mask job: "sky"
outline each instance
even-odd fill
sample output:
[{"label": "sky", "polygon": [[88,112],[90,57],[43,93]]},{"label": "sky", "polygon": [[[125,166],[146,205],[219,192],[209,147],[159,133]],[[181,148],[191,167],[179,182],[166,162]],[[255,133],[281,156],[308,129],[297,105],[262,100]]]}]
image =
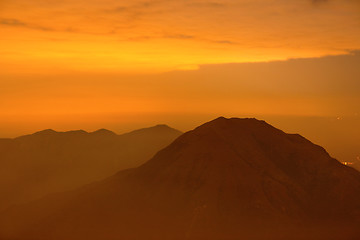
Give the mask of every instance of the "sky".
[{"label": "sky", "polygon": [[148,72],[159,72],[177,69],[195,69],[201,64],[213,64],[235,62],[248,62],[282,60],[290,58],[315,57],[342,54],[360,48],[360,2],[356,0],[224,0],[220,1],[198,0],[134,0],[130,1],[108,0],[0,0],[0,42],[1,64],[6,72],[19,73],[50,73],[68,71],[102,72],[106,71],[131,73]]},{"label": "sky", "polygon": [[[330,147],[335,155],[353,158],[358,155],[360,128],[360,0],[350,0],[177,0],[121,1],[117,0],[0,0],[0,137],[13,137],[47,128],[59,130],[84,129],[90,131],[105,127],[118,132],[122,132],[159,123],[165,123],[184,131],[218,116],[256,117],[267,120],[284,130],[302,133],[320,143]],[[350,151],[352,156],[343,154]]]}]

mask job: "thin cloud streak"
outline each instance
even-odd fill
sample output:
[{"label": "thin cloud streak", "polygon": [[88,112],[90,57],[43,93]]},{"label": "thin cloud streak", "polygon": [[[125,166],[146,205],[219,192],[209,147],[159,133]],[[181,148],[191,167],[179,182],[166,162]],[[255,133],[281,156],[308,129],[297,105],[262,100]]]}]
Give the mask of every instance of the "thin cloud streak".
[{"label": "thin cloud streak", "polygon": [[5,25],[13,27],[21,27],[38,30],[45,31],[56,31],[52,28],[26,23],[17,19],[10,19],[2,18],[1,17],[0,22],[1,25]]}]

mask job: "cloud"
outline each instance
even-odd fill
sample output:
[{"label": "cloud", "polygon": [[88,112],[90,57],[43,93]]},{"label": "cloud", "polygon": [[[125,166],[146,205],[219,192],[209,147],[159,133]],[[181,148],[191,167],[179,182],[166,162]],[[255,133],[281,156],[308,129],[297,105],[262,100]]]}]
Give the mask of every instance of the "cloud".
[{"label": "cloud", "polygon": [[137,13],[147,11],[151,8],[155,6],[158,2],[159,1],[153,1],[151,2],[147,1],[149,2],[142,2],[130,5],[126,5],[118,6],[114,8],[106,10],[105,12],[110,13]]},{"label": "cloud", "polygon": [[0,18],[0,25],[5,25],[11,27],[18,27],[25,28],[42,31],[49,32],[56,32],[75,33],[80,33],[96,35],[107,35],[110,33],[108,32],[99,32],[83,31],[77,28],[72,27],[68,27],[61,29],[57,29],[29,23],[21,21],[17,19]]},{"label": "cloud", "polygon": [[195,7],[200,7],[217,8],[221,8],[227,6],[223,3],[210,1],[211,2],[195,2],[187,4],[188,6]]},{"label": "cloud", "polygon": [[219,40],[217,41],[212,41],[213,43],[222,44],[236,44],[236,42],[228,40]]},{"label": "cloud", "polygon": [[121,41],[145,41],[157,39],[167,39],[188,40],[195,39],[196,37],[192,35],[183,34],[179,33],[165,33],[167,34],[153,35],[142,35],[134,37],[126,38],[125,38]]},{"label": "cloud", "polygon": [[183,34],[166,34],[162,37],[164,38],[173,39],[194,39],[195,37],[191,35]]},{"label": "cloud", "polygon": [[5,25],[13,27],[22,27],[36,30],[47,31],[54,31],[54,29],[42,26],[30,24],[19,20],[17,19],[13,19],[1,18],[0,21],[0,25]]},{"label": "cloud", "polygon": [[26,26],[27,24],[16,19],[0,19],[0,24],[4,25],[15,26]]}]

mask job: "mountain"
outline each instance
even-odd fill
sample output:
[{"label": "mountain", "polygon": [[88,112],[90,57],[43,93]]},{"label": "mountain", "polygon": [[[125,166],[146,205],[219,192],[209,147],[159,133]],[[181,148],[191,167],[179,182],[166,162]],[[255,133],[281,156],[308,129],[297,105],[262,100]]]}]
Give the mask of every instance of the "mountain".
[{"label": "mountain", "polygon": [[287,134],[269,125],[265,122],[254,119],[218,118],[182,135],[144,164],[137,168],[121,171],[111,177],[70,192],[52,195],[37,201],[9,209],[0,215],[0,238],[8,240],[38,240],[42,239],[63,240],[99,239],[156,240],[175,240],[179,239],[204,240],[242,239],[251,240],[300,240],[358,239],[360,235],[360,173],[334,159],[321,147],[314,144],[297,134]]},{"label": "mountain", "polygon": [[359,171],[360,171],[360,157],[356,157],[358,158],[352,162],[351,163],[349,166]]},{"label": "mountain", "polygon": [[65,132],[59,132],[49,129],[13,139],[0,139],[0,210],[5,208],[14,203],[19,203],[38,198],[50,193],[74,189],[94,181],[108,177],[125,168],[137,167],[153,156],[157,151],[171,143],[171,142],[182,133],[165,125],[158,125],[153,127],[141,129],[128,133],[120,135],[105,129],[101,129],[90,133],[82,130]]}]

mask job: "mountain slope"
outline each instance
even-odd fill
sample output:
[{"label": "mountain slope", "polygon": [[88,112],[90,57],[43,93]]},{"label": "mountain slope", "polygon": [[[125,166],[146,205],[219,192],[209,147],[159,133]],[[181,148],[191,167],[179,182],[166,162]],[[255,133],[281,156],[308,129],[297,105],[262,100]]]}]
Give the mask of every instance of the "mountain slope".
[{"label": "mountain slope", "polygon": [[56,195],[3,212],[0,218],[1,234],[4,239],[140,239],[302,239],[356,239],[360,233],[357,228],[360,218],[360,173],[353,169],[343,165],[328,155],[324,149],[312,143],[299,135],[286,134],[262,121],[251,119],[231,119],[219,118],[182,135],[167,147],[159,152],[149,161],[140,167],[123,171],[107,179],[71,192]]},{"label": "mountain slope", "polygon": [[23,202],[40,197],[53,192],[69,190],[112,175],[122,169],[138,166],[151,157],[159,150],[172,142],[172,141],[182,133],[163,124],[149,128],[141,129],[121,135],[116,134],[108,130],[104,129],[89,133],[81,130],[77,131],[59,132],[50,129],[13,139],[0,139],[0,197],[0,210],[5,208],[11,204]]}]

